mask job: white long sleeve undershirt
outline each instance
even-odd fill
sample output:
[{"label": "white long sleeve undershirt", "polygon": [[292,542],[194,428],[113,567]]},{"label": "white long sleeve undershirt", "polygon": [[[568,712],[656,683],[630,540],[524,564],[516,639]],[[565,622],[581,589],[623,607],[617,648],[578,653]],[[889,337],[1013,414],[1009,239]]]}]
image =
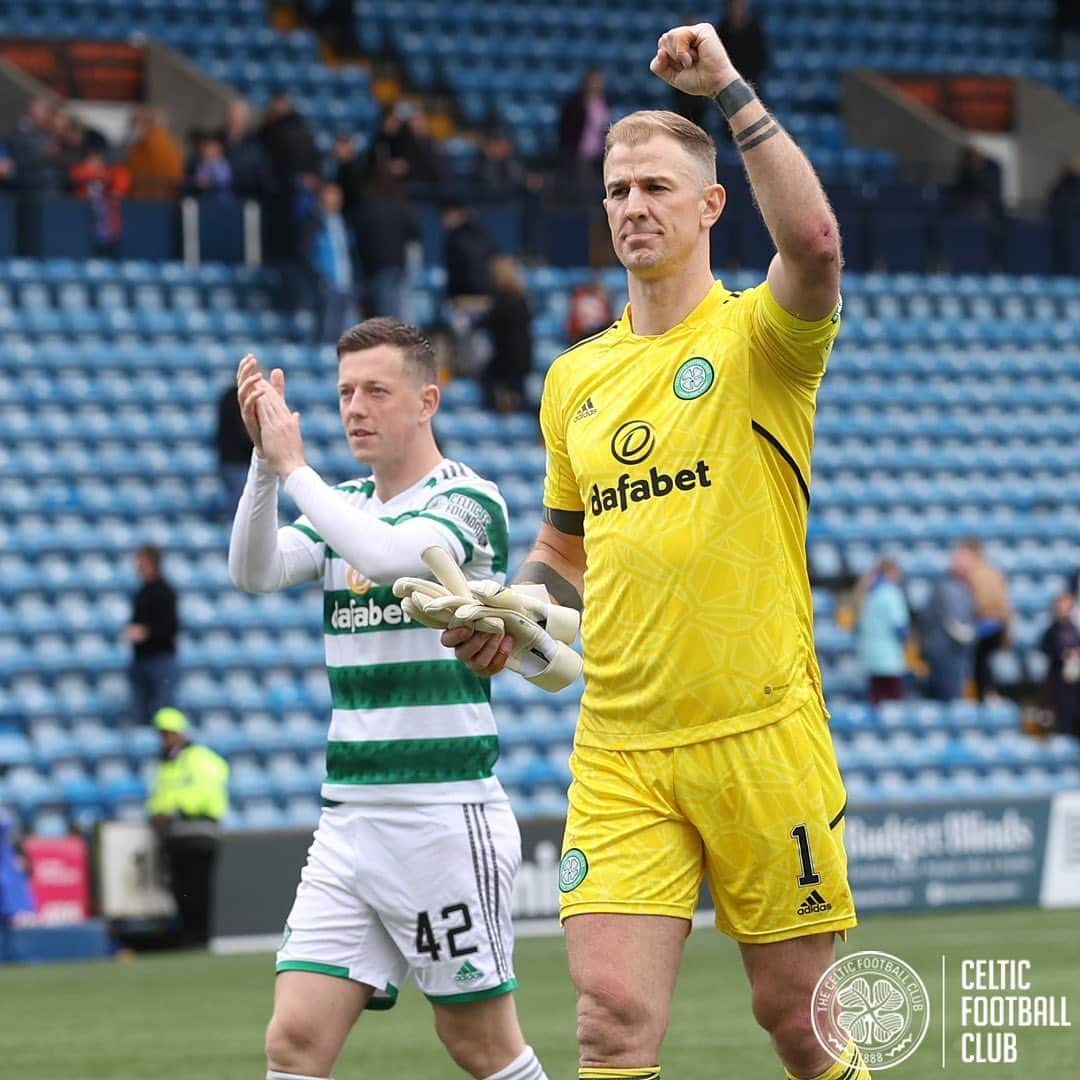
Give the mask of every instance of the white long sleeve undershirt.
[{"label": "white long sleeve undershirt", "polygon": [[[435,543],[449,549],[460,564],[466,553],[451,530],[428,518],[415,517],[393,526],[350,504],[307,465],[288,476],[284,489],[329,547],[376,584],[388,584],[403,576],[431,577],[421,557],[422,551]],[[234,584],[245,591],[257,593],[269,592],[321,578],[322,564],[296,529],[277,527],[277,479],[268,463],[254,454],[248,478],[236,511],[229,549],[229,571]]]}]

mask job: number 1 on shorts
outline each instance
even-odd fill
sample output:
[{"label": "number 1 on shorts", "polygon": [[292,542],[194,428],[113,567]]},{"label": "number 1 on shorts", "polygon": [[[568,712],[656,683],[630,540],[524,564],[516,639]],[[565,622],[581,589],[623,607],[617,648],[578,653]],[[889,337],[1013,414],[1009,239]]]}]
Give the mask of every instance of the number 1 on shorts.
[{"label": "number 1 on shorts", "polygon": [[814,871],[808,836],[808,830],[806,824],[799,824],[791,830],[790,834],[798,843],[802,872],[797,880],[800,887],[814,886],[821,882],[821,876]]}]

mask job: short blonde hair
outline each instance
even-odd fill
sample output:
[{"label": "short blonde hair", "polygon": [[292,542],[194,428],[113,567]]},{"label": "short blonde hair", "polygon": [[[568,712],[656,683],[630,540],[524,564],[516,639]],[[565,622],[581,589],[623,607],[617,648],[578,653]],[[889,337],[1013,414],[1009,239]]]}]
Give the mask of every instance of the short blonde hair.
[{"label": "short blonde hair", "polygon": [[605,140],[604,153],[605,159],[614,146],[621,144],[633,146],[646,142],[654,136],[660,134],[668,135],[681,145],[699,165],[706,185],[716,184],[716,148],[712,137],[701,127],[674,112],[665,110],[641,110],[629,114],[618,121],[609,128]]}]

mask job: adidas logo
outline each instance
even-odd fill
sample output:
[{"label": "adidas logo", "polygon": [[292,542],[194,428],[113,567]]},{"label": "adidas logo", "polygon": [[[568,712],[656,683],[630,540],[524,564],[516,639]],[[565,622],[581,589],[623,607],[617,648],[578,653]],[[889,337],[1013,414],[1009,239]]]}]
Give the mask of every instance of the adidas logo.
[{"label": "adidas logo", "polygon": [[827,902],[815,888],[797,909],[796,914],[802,916],[829,911],[832,907],[831,903]]},{"label": "adidas logo", "polygon": [[482,971],[475,966],[469,961],[465,961],[454,976],[455,981],[462,983],[470,983],[482,977]]},{"label": "adidas logo", "polygon": [[590,397],[578,408],[574,418],[575,422],[592,416],[596,414],[597,410]]}]

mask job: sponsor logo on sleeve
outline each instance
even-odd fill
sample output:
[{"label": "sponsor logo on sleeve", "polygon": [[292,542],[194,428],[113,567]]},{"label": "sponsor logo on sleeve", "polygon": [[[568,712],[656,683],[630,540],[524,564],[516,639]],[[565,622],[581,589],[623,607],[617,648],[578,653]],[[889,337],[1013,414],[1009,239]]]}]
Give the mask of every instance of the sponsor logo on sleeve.
[{"label": "sponsor logo on sleeve", "polygon": [[492,521],[491,515],[477,500],[458,492],[452,492],[447,495],[437,495],[425,507],[426,511],[453,519],[461,524],[477,544],[485,544]]}]

